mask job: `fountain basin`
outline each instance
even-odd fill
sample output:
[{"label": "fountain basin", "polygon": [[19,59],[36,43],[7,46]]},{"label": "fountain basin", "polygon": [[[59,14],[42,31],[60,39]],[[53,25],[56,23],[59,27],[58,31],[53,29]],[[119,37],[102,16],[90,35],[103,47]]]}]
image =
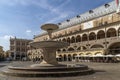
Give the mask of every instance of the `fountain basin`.
[{"label": "fountain basin", "polygon": [[30,45],[34,46],[32,47],[41,48],[61,48],[69,46],[69,43],[57,41],[53,41],[49,40],[47,41],[43,41],[35,42],[31,42]]},{"label": "fountain basin", "polygon": [[2,74],[10,76],[25,77],[62,77],[71,76],[75,76],[86,75],[94,73],[93,69],[88,68],[88,66],[84,65],[79,64],[81,65],[76,64],[78,65],[74,64],[70,65],[72,64],[68,65],[70,66],[64,65],[65,66],[61,66],[57,67],[59,66],[49,67],[41,67],[39,68],[35,67],[37,68],[27,67],[14,67],[16,66],[12,67],[13,66],[9,67],[8,66],[8,70],[4,70],[2,73]]}]

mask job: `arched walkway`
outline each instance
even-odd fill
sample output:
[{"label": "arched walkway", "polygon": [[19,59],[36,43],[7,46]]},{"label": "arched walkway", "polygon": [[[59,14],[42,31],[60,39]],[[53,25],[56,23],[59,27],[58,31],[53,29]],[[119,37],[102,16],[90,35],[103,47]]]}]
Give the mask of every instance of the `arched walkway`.
[{"label": "arched walkway", "polygon": [[117,42],[112,44],[108,47],[109,53],[107,54],[117,55],[115,54],[120,54],[120,42]]}]

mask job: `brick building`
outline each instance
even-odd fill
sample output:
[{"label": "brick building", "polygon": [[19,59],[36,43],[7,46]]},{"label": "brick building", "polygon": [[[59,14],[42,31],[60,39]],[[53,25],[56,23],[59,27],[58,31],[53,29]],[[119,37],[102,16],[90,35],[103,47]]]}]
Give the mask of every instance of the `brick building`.
[{"label": "brick building", "polygon": [[16,38],[10,38],[10,57],[14,60],[22,60],[23,58],[27,58],[27,53],[28,47],[26,47],[30,44],[28,43],[32,41],[33,40],[23,39],[18,38],[14,37]]}]

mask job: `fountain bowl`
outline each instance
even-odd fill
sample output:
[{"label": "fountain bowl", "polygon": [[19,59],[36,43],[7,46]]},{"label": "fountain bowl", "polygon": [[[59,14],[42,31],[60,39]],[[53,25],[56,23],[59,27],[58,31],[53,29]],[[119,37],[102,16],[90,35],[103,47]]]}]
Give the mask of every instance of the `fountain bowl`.
[{"label": "fountain bowl", "polygon": [[57,48],[61,48],[69,46],[69,43],[57,41],[47,40],[49,41],[42,41],[36,42],[32,42],[29,44],[36,48],[52,48],[56,47]]}]

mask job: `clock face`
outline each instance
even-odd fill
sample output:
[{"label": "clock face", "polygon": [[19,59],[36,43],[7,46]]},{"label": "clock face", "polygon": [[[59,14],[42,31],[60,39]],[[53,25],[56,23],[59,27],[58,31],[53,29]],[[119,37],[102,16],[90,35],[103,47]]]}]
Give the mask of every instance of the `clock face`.
[{"label": "clock face", "polygon": [[93,21],[88,21],[90,22],[85,22],[84,25],[83,29],[86,29],[94,27],[93,26]]}]

